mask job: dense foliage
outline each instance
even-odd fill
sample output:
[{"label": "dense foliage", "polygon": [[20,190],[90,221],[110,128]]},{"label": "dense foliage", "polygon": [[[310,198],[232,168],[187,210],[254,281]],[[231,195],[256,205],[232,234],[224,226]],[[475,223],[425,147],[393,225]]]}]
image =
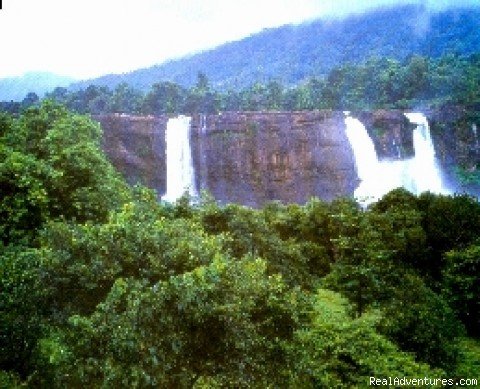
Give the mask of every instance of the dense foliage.
[{"label": "dense foliage", "polygon": [[[272,80],[265,83],[256,83],[244,90],[223,92],[213,89],[204,73],[198,73],[196,85],[188,89],[172,82],[155,82],[145,94],[124,83],[117,86],[114,90],[93,85],[74,92],[59,87],[46,96],[51,99],[63,104],[73,111],[92,114],[123,113],[150,115],[172,114],[215,113],[223,111],[300,110],[329,109],[344,110],[360,110],[393,108],[416,109],[420,106],[456,105],[477,106],[480,102],[480,57],[476,55],[465,57],[448,55],[436,60],[420,56],[413,56],[402,62],[384,58],[373,58],[360,65],[346,64],[332,69],[325,78],[313,78],[294,87],[287,87],[278,81]],[[0,102],[0,110],[17,114],[29,106],[38,105],[40,99],[34,94],[29,94],[20,102]]]},{"label": "dense foliage", "polygon": [[271,203],[259,211],[233,204],[221,207],[206,194],[193,205],[184,197],[175,204],[159,203],[154,192],[140,187],[129,189],[116,174],[99,149],[100,128],[89,119],[70,112],[48,101],[16,118],[4,114],[0,119],[0,247],[0,386],[55,387],[364,387],[370,376],[444,377],[473,374],[478,363],[479,293],[478,260],[480,203],[467,196],[413,195],[399,188],[365,210],[352,199],[338,199],[329,204],[314,198],[304,205]]}]

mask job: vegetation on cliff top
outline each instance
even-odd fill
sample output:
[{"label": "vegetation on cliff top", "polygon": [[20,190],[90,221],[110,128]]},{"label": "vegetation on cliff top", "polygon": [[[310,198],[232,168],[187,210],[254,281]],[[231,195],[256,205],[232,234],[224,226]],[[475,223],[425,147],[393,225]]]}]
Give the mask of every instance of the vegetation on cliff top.
[{"label": "vegetation on cliff top", "polygon": [[399,188],[363,211],[353,199],[339,199],[327,204],[314,198],[304,205],[272,203],[257,211],[237,205],[219,206],[205,194],[195,206],[184,197],[175,204],[158,203],[154,192],[140,187],[129,189],[108,163],[99,146],[100,128],[88,118],[74,114],[48,101],[16,118],[4,114],[0,118],[0,356],[0,387],[218,387],[222,386],[365,387],[370,376],[457,377],[475,373],[480,323],[480,281],[475,271],[479,266],[480,203],[467,195],[443,196],[426,193],[416,197]]},{"label": "vegetation on cliff top", "polygon": [[[349,110],[387,109],[392,108],[410,109],[451,104],[473,107],[474,112],[480,101],[480,57],[476,55],[465,57],[448,55],[436,60],[414,55],[403,62],[385,58],[373,58],[360,65],[347,64],[336,67],[324,78],[313,78],[295,87],[287,87],[278,81],[272,80],[266,83],[257,83],[243,90],[222,92],[214,90],[205,74],[199,72],[196,84],[188,89],[171,82],[154,83],[146,93],[137,90],[126,84],[120,84],[113,90],[103,87],[91,85],[84,89],[72,92],[64,88],[57,88],[46,96],[65,105],[70,109],[80,113],[101,114],[118,112],[133,114],[152,115],[171,114],[216,113],[221,111],[300,110],[328,109]],[[22,102],[0,102],[0,110],[18,114],[23,109],[40,103],[38,97],[29,93]]]}]

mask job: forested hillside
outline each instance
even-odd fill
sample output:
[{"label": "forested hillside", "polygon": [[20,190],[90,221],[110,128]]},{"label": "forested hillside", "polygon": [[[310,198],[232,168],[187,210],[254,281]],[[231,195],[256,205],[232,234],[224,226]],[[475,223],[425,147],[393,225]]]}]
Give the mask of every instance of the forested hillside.
[{"label": "forested hillside", "polygon": [[467,195],[445,196],[426,193],[416,197],[399,188],[364,210],[353,199],[338,199],[328,204],[314,198],[304,205],[271,203],[258,211],[237,205],[219,206],[206,194],[194,205],[185,197],[173,204],[157,202],[156,194],[142,187],[129,188],[115,172],[100,149],[101,130],[97,124],[50,101],[14,117],[0,114],[0,387],[136,387],[140,388],[177,387],[318,387],[339,388],[368,387],[369,377],[428,377],[430,387],[444,387],[439,378],[452,379],[451,386],[463,379],[479,378],[480,285],[478,275],[480,244],[480,203]]},{"label": "forested hillside", "polygon": [[[224,111],[301,110],[329,109],[342,110],[362,110],[398,108],[403,109],[414,109],[452,105],[461,105],[474,111],[480,102],[480,58],[477,53],[468,57],[446,55],[435,60],[420,56],[413,56],[403,62],[387,58],[373,58],[360,65],[343,65],[333,68],[324,79],[312,78],[296,87],[289,87],[277,81],[270,81],[266,83],[256,83],[242,90],[215,91],[205,74],[199,72],[195,85],[189,89],[171,82],[154,83],[145,93],[125,83],[120,84],[114,89],[92,85],[77,91],[70,91],[65,88],[57,88],[45,96],[79,113],[103,114],[108,113],[123,113],[147,115],[175,114],[216,113]],[[29,94],[20,102],[0,102],[0,111],[19,114],[22,110],[40,102]]]},{"label": "forested hillside", "polygon": [[437,58],[445,54],[468,55],[478,52],[480,47],[480,8],[452,9],[432,14],[426,8],[419,6],[400,6],[335,20],[322,19],[295,26],[288,26],[267,30],[239,41],[225,44],[215,49],[123,75],[110,75],[91,80],[83,81],[74,85],[73,89],[84,88],[91,84],[113,88],[124,81],[136,89],[147,90],[154,82],[169,81],[187,87],[193,86],[198,72],[205,73],[216,90],[247,88],[256,82],[264,83],[273,79],[287,85],[293,85],[311,77],[323,77],[333,68],[346,63],[360,64],[373,57],[386,57],[401,61],[415,54],[432,58]]}]

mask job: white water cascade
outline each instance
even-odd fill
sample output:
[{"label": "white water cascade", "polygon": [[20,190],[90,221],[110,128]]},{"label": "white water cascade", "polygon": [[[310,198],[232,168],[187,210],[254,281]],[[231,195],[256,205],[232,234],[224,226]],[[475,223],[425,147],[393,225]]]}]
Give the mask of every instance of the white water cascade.
[{"label": "white water cascade", "polygon": [[382,181],[378,179],[380,170],[380,166],[372,139],[369,136],[364,126],[359,120],[349,116],[349,112],[345,112],[346,134],[353,151],[356,165],[357,172],[360,182],[355,191],[355,197],[361,201],[371,202],[379,191],[377,184]]},{"label": "white water cascade", "polygon": [[360,183],[353,193],[361,204],[366,205],[377,200],[390,191],[398,187],[403,187],[413,193],[418,194],[427,190],[436,193],[449,193],[442,183],[441,173],[436,161],[434,148],[431,138],[427,120],[423,114],[416,113],[406,114],[407,118],[417,126],[413,133],[414,157],[402,160],[385,160],[379,161],[374,146],[373,142],[363,124],[357,119],[350,117],[346,111],[346,133],[353,151],[358,175]]},{"label": "white water cascade", "polygon": [[169,202],[174,202],[187,191],[192,197],[196,196],[195,185],[195,180],[190,143],[190,127],[191,117],[179,116],[178,117],[169,119],[167,123],[165,138],[166,142],[166,169],[167,173],[166,192],[162,199]]},{"label": "white water cascade", "polygon": [[478,154],[479,146],[480,146],[479,141],[478,135],[477,126],[474,122],[472,125],[472,131],[474,136],[475,144],[475,149]]},{"label": "white water cascade", "polygon": [[431,136],[427,119],[422,113],[407,113],[405,115],[411,123],[418,125],[413,131],[413,135],[414,157],[412,163],[412,168],[411,172],[415,185],[414,192],[418,194],[425,191],[430,191],[436,193],[448,193],[442,182],[441,171],[436,160],[434,147]]}]

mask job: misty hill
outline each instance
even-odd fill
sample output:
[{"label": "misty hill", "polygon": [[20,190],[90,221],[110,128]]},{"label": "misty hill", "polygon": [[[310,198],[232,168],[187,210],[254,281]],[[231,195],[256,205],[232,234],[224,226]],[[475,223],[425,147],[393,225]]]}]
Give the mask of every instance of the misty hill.
[{"label": "misty hill", "polygon": [[432,14],[423,7],[415,6],[398,6],[333,20],[321,19],[295,26],[290,25],[267,30],[239,41],[228,43],[211,50],[151,67],[120,75],[109,75],[75,84],[75,88],[85,87],[91,83],[112,88],[121,82],[126,82],[133,86],[145,90],[158,81],[171,81],[188,87],[196,82],[198,72],[205,73],[213,86],[218,89],[243,88],[257,81],[264,82],[270,79],[275,79],[287,84],[294,84],[313,76],[323,76],[334,67],[346,62],[360,63],[374,56],[391,58],[402,60],[414,54],[436,58],[447,53],[469,55],[480,51],[480,7],[450,9]]},{"label": "misty hill", "polygon": [[73,79],[47,72],[29,72],[21,76],[0,79],[0,101],[10,101],[8,100],[21,101],[29,92],[34,92],[40,97],[44,95],[47,92],[58,86],[67,86],[73,82]]}]

